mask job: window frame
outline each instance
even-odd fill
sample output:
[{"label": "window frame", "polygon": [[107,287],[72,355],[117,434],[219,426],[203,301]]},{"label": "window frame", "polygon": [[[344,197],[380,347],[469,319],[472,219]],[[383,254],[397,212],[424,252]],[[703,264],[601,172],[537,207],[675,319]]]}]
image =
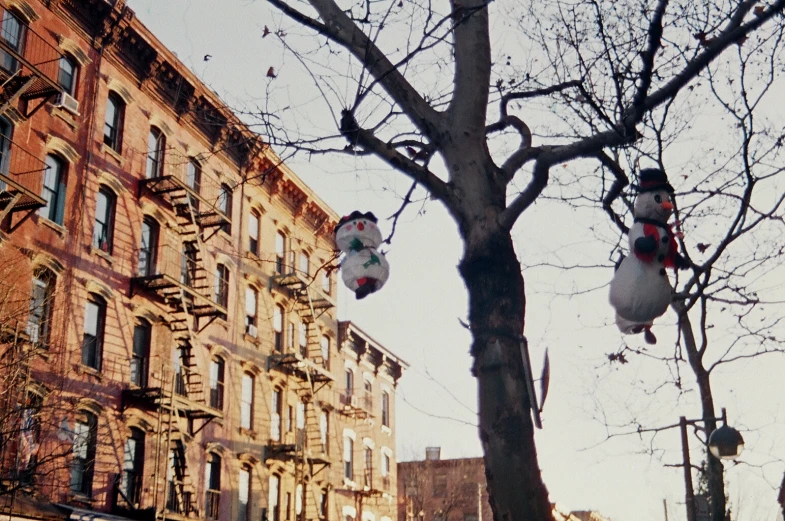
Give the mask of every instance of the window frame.
[{"label": "window frame", "polygon": [[210,360],[209,373],[209,400],[208,404],[215,409],[219,410],[223,410],[226,372],[226,363],[222,357],[215,357]]},{"label": "window frame", "polygon": [[42,185],[42,198],[46,201],[46,205],[42,207],[39,211],[40,216],[56,224],[62,226],[64,222],[65,200],[66,190],[65,179],[65,166],[67,163],[60,157],[52,154],[48,154],[45,159],[46,168]]},{"label": "window frame", "polygon": [[224,308],[228,308],[229,296],[230,272],[228,266],[222,263],[217,263],[216,265],[214,285],[214,294],[215,302]]},{"label": "window frame", "polygon": [[283,307],[280,305],[276,305],[273,314],[273,319],[274,345],[273,347],[275,351],[279,353],[283,352],[284,345],[283,324],[285,320],[285,313]]},{"label": "window frame", "polygon": [[[132,350],[129,373],[129,379],[131,383],[141,388],[145,388],[147,384],[149,358],[152,345],[152,324],[145,320],[139,320],[134,327]],[[137,339],[144,342],[140,349],[137,349],[138,344]],[[135,382],[134,374],[135,364],[137,377]]]},{"label": "window frame", "polygon": [[[70,96],[76,98],[76,90],[78,82],[79,64],[73,57],[68,54],[62,54],[59,60],[57,82],[60,87],[62,87],[65,94]],[[68,64],[71,68],[70,77],[70,81],[68,85],[64,84],[63,79],[64,63]]]},{"label": "window frame", "polygon": [[276,387],[272,389],[270,412],[271,410],[271,420],[270,425],[271,429],[270,434],[270,438],[274,441],[281,441],[283,433],[282,428],[283,389]]},{"label": "window frame", "polygon": [[[160,224],[154,219],[148,216],[144,216],[142,223],[140,237],[141,241],[137,269],[137,275],[141,277],[147,277],[156,274],[156,265],[160,232]],[[145,235],[147,235],[148,245],[145,244]]]},{"label": "window frame", "polygon": [[[246,286],[245,297],[245,333],[249,333],[251,326],[258,327],[258,301],[259,293],[255,287],[248,285],[250,286]],[[253,309],[250,309],[249,303],[249,298],[251,298],[253,305]],[[250,314],[251,310],[254,314]]]},{"label": "window frame", "polygon": [[[252,468],[247,464],[242,464],[238,476],[238,514],[237,521],[250,521],[251,517],[251,512],[253,485]],[[243,474],[247,475],[245,486],[243,488]],[[243,502],[243,495],[245,495],[245,502]]]},{"label": "window frame", "polygon": [[[96,200],[95,215],[93,233],[92,246],[97,249],[109,255],[112,255],[114,230],[117,196],[114,192],[105,185],[101,185],[97,193]],[[105,206],[103,214],[99,219],[99,208],[101,196],[105,199]],[[103,235],[103,242],[101,242],[101,235]]]},{"label": "window frame", "polygon": [[[4,9],[3,17],[0,23],[0,30],[4,34],[10,33],[6,26],[6,22],[15,22],[18,26],[18,30],[15,35],[16,43],[4,37],[6,44],[15,49],[19,55],[23,55],[26,41],[27,24],[23,18],[17,15],[8,9]],[[4,56],[0,62],[0,67],[6,71],[12,74],[16,73],[20,67],[19,61],[10,54],[4,51],[0,51],[0,56]]]},{"label": "window frame", "polygon": [[56,281],[55,275],[49,269],[38,269],[34,274],[31,284],[31,291],[28,314],[28,318],[25,332],[29,335],[30,341],[36,345],[47,347],[49,343],[54,292]]},{"label": "window frame", "polygon": [[[118,154],[122,152],[122,145],[125,104],[124,100],[115,91],[110,91],[107,97],[107,102],[104,120],[103,144]],[[109,122],[110,108],[110,104],[112,107],[112,117]]]},{"label": "window frame", "polygon": [[164,171],[166,144],[166,136],[162,130],[155,126],[151,126],[148,133],[147,152],[145,167],[145,175],[146,179],[152,179],[160,177],[164,175]]},{"label": "window frame", "polygon": [[255,384],[255,379],[254,375],[248,372],[243,372],[241,379],[240,415],[240,428],[250,431],[253,431],[254,421]]},{"label": "window frame", "polygon": [[217,203],[218,210],[226,216],[229,221],[221,226],[220,230],[227,234],[231,235],[231,221],[233,205],[233,190],[227,183],[221,183],[219,187],[219,193]]},{"label": "window frame", "polygon": [[260,252],[259,248],[260,246],[260,240],[261,216],[254,208],[249,212],[248,223],[248,251],[258,256]]},{"label": "window frame", "polygon": [[205,460],[205,481],[204,485],[205,495],[205,519],[215,520],[219,519],[220,511],[221,477],[222,463],[222,459],[220,455],[214,452],[209,452],[208,456]]},{"label": "window frame", "polygon": [[286,245],[287,239],[285,234],[280,230],[276,232],[275,241],[275,271],[279,274],[285,274],[286,266]]},{"label": "window frame", "polygon": [[355,379],[354,370],[349,367],[345,367],[345,394],[350,397],[354,395],[354,385]]},{"label": "window frame", "polygon": [[267,521],[281,521],[280,510],[281,484],[281,476],[275,473],[271,473],[269,477],[268,490],[268,510]]},{"label": "window frame", "polygon": [[[81,360],[83,366],[88,367],[97,371],[101,371],[104,338],[106,321],[106,310],[107,304],[105,299],[95,293],[90,293],[85,304],[84,320],[83,325],[83,336],[81,350],[82,355]],[[96,321],[95,334],[87,333],[88,307],[93,305],[96,309]],[[94,340],[91,345],[89,341],[88,334]]]},{"label": "window frame", "polygon": [[[120,488],[132,507],[139,503],[141,496],[144,471],[145,443],[146,438],[144,431],[136,427],[130,427],[130,434],[126,439],[124,447],[123,458],[122,475],[120,483]],[[129,458],[129,441],[133,440],[134,449],[132,458]]]},{"label": "window frame", "polygon": [[390,393],[386,390],[382,390],[381,397],[381,422],[382,426],[390,428]]},{"label": "window frame", "polygon": [[310,276],[310,256],[307,251],[300,250],[298,257],[298,271],[306,278]]},{"label": "window frame", "polygon": [[344,438],[343,457],[342,455],[343,463],[343,478],[354,482],[353,462],[354,463],[353,455],[354,449],[354,440],[349,436],[345,434]]},{"label": "window frame", "polygon": [[[98,418],[94,413],[87,411],[79,411],[75,423],[72,454],[70,485],[70,491],[78,496],[91,497],[93,485],[95,457],[97,445],[97,428]],[[82,431],[79,426],[84,427]]]}]

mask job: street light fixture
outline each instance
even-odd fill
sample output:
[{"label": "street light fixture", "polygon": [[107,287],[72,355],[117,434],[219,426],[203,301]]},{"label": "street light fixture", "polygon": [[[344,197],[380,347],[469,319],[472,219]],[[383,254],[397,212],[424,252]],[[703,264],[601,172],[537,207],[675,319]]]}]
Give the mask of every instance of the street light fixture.
[{"label": "street light fixture", "polygon": [[726,425],[723,425],[711,433],[708,441],[709,449],[712,455],[719,459],[730,460],[738,458],[744,447],[744,441],[742,435],[735,429]]}]

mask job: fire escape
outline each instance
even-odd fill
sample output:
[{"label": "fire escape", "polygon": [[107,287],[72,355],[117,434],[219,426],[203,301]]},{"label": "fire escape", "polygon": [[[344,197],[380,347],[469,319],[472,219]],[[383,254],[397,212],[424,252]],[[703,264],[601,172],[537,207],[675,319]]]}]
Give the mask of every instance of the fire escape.
[{"label": "fire escape", "polygon": [[[45,163],[11,140],[11,127],[4,116],[16,106],[21,106],[21,116],[28,118],[62,90],[57,81],[61,53],[10,11],[0,7],[0,18],[2,25],[0,32],[0,118],[0,174],[0,221],[12,216],[7,228],[12,232],[35,211],[47,204],[41,196],[43,184],[43,173],[46,168]],[[13,219],[15,213],[20,213],[21,218]]]},{"label": "fire escape", "polygon": [[[229,224],[229,218],[202,194],[210,184],[201,172],[189,167],[189,160],[170,152],[167,171],[158,176],[140,182],[139,197],[148,197],[159,202],[176,217],[180,242],[177,246],[163,245],[157,249],[157,258],[151,258],[144,270],[131,280],[131,293],[140,292],[162,301],[169,309],[172,318],[169,322],[173,342],[171,359],[163,359],[159,368],[152,368],[145,385],[124,391],[124,406],[135,405],[157,412],[157,446],[153,496],[157,519],[200,516],[196,500],[195,477],[189,474],[186,443],[212,420],[221,417],[220,404],[208,396],[204,376],[206,369],[199,369],[196,359],[200,333],[216,318],[225,318],[227,313],[225,304],[217,293],[214,276],[203,264],[207,253],[205,243],[219,228]],[[165,474],[167,484],[160,488],[159,483]]]},{"label": "fire escape", "polygon": [[328,453],[327,425],[322,423],[320,402],[316,400],[318,392],[332,385],[334,379],[329,370],[329,360],[323,356],[315,321],[334,305],[332,299],[314,286],[313,279],[291,268],[292,272],[280,274],[271,278],[271,289],[281,292],[292,301],[292,308],[299,316],[305,329],[305,343],[295,347],[293,342],[268,358],[268,370],[276,370],[291,376],[297,383],[296,391],[300,409],[297,414],[296,425],[292,432],[281,433],[281,441],[271,441],[267,448],[266,457],[294,462],[295,483],[302,486],[303,502],[302,518],[305,518],[308,488],[311,479],[331,464],[331,459]]}]

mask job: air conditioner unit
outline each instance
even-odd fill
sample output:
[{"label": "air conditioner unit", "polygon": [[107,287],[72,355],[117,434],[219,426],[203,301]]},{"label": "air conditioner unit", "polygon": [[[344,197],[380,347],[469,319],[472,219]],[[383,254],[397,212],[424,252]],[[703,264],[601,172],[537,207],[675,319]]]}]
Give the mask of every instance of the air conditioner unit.
[{"label": "air conditioner unit", "polygon": [[358,407],[358,397],[354,395],[353,394],[350,398],[350,403],[351,407],[356,408]]},{"label": "air conditioner unit", "polygon": [[255,325],[249,324],[247,327],[246,331],[248,335],[254,338],[257,338],[258,332],[257,328]]},{"label": "air conditioner unit", "polygon": [[75,115],[79,115],[78,108],[79,110],[79,102],[75,98],[70,95],[66,93],[61,93],[55,105],[68,111]]}]

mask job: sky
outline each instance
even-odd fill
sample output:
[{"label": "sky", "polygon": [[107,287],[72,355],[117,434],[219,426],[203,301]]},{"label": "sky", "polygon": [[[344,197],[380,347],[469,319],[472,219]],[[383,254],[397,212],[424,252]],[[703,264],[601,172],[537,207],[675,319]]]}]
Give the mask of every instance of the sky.
[{"label": "sky", "polygon": [[[612,311],[607,302],[607,284],[612,276],[607,246],[577,222],[611,226],[598,210],[558,208],[548,200],[539,202],[521,218],[513,234],[527,284],[527,332],[535,374],[539,372],[546,347],[551,358],[551,385],[543,415],[544,429],[536,433],[540,465],[552,501],[574,510],[596,510],[615,521],[660,521],[685,519],[682,469],[671,465],[681,462],[679,430],[663,430],[652,445],[634,436],[608,439],[604,422],[614,423],[644,415],[648,426],[676,424],[680,415],[695,419],[699,414],[694,393],[668,390],[652,393],[646,383],[667,380],[667,369],[635,356],[624,366],[608,363],[607,356],[623,343],[612,321]],[[441,446],[443,458],[481,456],[476,425],[476,384],[470,373],[469,334],[459,323],[466,320],[467,295],[456,268],[462,253],[456,225],[437,202],[424,201],[409,208],[400,221],[387,256],[391,266],[390,279],[382,291],[360,302],[345,290],[338,296],[341,319],[350,319],[411,365],[399,383],[396,403],[397,459],[423,459],[425,446]],[[198,76],[232,106],[244,109],[269,95],[293,99],[300,83],[311,85],[298,63],[285,55],[272,38],[261,38],[264,25],[274,30],[282,23],[281,15],[271,11],[266,2],[233,0],[128,0],[140,20]],[[717,407],[727,407],[730,423],[741,431],[747,444],[740,464],[726,464],[729,496],[740,519],[775,520],[776,491],[785,470],[785,388],[782,383],[785,362],[782,357],[742,362],[712,375]],[[385,218],[397,210],[409,183],[397,173],[359,161],[299,156],[286,163],[340,215],[356,209],[375,212],[385,235],[391,225]],[[595,258],[603,267],[568,272],[541,265],[542,259],[569,261],[577,257]],[[658,349],[671,349],[675,338],[675,318],[670,312],[657,322]],[[692,445],[692,462],[701,461],[697,442]],[[266,78],[269,67],[274,67],[279,78]],[[643,339],[627,339],[630,346],[640,346]],[[331,127],[330,115],[325,115],[324,127]],[[691,374],[684,378],[692,386]]]}]

